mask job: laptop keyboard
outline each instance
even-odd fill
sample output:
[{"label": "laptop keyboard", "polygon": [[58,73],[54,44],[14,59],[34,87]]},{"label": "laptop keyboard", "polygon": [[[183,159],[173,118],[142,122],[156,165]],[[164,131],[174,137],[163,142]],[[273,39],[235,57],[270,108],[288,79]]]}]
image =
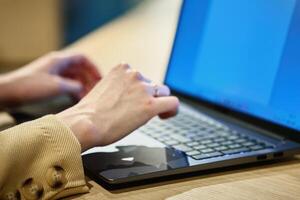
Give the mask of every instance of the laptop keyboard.
[{"label": "laptop keyboard", "polygon": [[139,131],[159,141],[172,148],[185,152],[187,156],[191,157],[197,160],[242,153],[261,150],[269,148],[274,148],[273,145],[267,143],[256,138],[252,138],[247,135],[241,133],[231,129],[226,126],[207,117],[196,117],[191,114],[181,112],[180,114],[173,118],[168,120],[160,120],[156,118],[152,120],[146,125],[139,129]]}]

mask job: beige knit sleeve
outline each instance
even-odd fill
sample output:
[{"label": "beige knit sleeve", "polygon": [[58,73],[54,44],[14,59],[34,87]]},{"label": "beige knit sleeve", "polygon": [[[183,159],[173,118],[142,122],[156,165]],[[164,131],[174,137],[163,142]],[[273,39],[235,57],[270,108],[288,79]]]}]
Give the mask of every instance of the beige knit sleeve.
[{"label": "beige knit sleeve", "polygon": [[53,115],[49,115],[40,119],[22,124],[7,130],[0,132],[0,199],[27,199],[31,200],[40,199],[55,199],[75,194],[88,192],[88,187],[86,186],[81,157],[81,149],[80,145],[70,129],[61,122]]}]

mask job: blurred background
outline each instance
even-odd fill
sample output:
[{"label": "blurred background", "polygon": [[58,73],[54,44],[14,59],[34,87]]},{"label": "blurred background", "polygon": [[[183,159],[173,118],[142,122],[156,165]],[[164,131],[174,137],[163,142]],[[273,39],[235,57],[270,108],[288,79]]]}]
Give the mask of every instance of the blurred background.
[{"label": "blurred background", "polygon": [[51,51],[60,49],[72,43],[90,32],[127,12],[145,0],[58,0],[0,0],[0,73],[11,70],[23,65],[44,54]]}]

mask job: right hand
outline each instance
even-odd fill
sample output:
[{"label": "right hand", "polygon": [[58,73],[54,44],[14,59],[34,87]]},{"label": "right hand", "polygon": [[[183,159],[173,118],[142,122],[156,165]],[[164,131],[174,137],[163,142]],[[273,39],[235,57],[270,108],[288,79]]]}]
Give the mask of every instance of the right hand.
[{"label": "right hand", "polygon": [[140,73],[133,70],[126,64],[120,64],[111,71],[101,82],[96,85],[92,91],[75,106],[56,115],[69,126],[80,143],[83,151],[96,146],[104,146],[116,142],[144,124],[158,114],[161,118],[168,118],[176,115],[179,104],[179,100],[175,97],[170,95],[170,90],[165,86],[155,86],[145,79]]}]

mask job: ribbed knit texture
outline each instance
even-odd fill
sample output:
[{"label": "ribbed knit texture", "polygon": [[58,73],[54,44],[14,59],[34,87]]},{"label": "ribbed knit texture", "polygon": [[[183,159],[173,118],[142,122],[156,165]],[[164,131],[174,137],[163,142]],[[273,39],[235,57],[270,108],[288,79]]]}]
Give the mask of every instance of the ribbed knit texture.
[{"label": "ribbed knit texture", "polygon": [[[0,196],[7,192],[16,190],[21,188],[22,184],[26,179],[31,178],[43,184],[45,192],[44,191],[43,199],[54,199],[68,195],[71,188],[75,189],[76,193],[83,193],[88,191],[85,180],[81,157],[81,149],[80,145],[70,129],[61,122],[53,115],[49,115],[40,119],[22,124],[4,131],[0,133]],[[48,185],[45,177],[47,170],[56,165],[61,166],[65,171],[68,182],[64,187],[56,190],[51,188]],[[64,190],[67,193],[64,195]]]}]

